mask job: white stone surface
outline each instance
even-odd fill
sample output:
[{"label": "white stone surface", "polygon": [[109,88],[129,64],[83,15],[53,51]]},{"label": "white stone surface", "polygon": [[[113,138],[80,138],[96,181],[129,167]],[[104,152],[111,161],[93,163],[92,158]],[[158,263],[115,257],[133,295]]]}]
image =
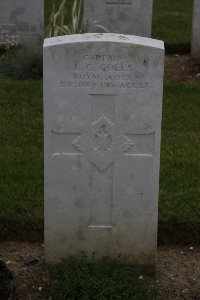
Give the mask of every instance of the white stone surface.
[{"label": "white stone surface", "polygon": [[45,147],[45,248],[46,262],[55,263],[71,254],[78,255],[83,250],[89,255],[95,252],[98,257],[104,255],[115,256],[119,254],[126,256],[135,263],[150,265],[155,265],[156,256],[158,196],[162,102],[163,70],[164,53],[163,42],[155,40],[133,36],[114,34],[86,34],[45,39],[44,47],[44,125]]},{"label": "white stone surface", "polygon": [[130,34],[147,37],[151,37],[152,17],[152,12],[153,0],[84,0],[84,16],[86,27],[88,32],[106,32],[96,25],[101,25],[105,27],[110,32],[126,34]]},{"label": "white stone surface", "polygon": [[41,39],[43,32],[43,22],[44,8],[44,4],[43,0],[1,0],[0,3],[0,45],[10,43],[10,45],[27,44],[34,44],[38,43],[38,39]]},{"label": "white stone surface", "polygon": [[200,0],[194,0],[193,17],[193,23],[192,40],[191,49],[191,53],[193,57],[200,57]]}]

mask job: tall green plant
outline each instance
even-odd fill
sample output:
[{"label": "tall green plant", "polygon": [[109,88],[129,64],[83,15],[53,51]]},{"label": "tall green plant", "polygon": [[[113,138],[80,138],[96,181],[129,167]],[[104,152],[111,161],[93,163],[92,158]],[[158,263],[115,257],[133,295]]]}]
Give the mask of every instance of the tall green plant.
[{"label": "tall green plant", "polygon": [[56,13],[55,6],[53,3],[53,5],[52,12],[50,16],[50,20],[48,25],[46,29],[46,33],[47,37],[57,36],[60,35],[64,35],[81,33],[84,31],[83,18],[83,0],[75,0],[72,7],[71,14],[71,22],[67,21],[67,14],[68,12],[66,7],[67,1],[68,0],[63,0],[60,5]]},{"label": "tall green plant", "polygon": [[72,9],[72,19],[70,24],[68,25],[70,26],[64,26],[65,29],[68,34],[84,33],[83,14],[83,0],[75,0]]}]

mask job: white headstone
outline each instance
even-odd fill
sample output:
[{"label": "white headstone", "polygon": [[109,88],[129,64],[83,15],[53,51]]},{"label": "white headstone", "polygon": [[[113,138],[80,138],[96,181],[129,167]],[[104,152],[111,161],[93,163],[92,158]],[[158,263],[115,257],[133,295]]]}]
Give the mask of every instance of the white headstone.
[{"label": "white headstone", "polygon": [[127,256],[135,262],[141,264],[155,265],[156,253],[160,150],[164,51],[163,42],[146,38],[115,34],[84,34],[45,39],[44,47],[44,116],[45,156],[45,249],[47,262],[53,263],[57,262],[71,254],[76,255],[83,251],[89,255],[95,252],[97,257],[105,255],[115,256],[119,254]]},{"label": "white headstone", "polygon": [[37,44],[39,39],[41,40],[43,33],[43,22],[44,6],[43,0],[1,0],[0,3],[0,46],[2,45],[7,46],[22,45],[26,44],[30,45]]},{"label": "white headstone", "polygon": [[151,37],[152,17],[152,12],[153,0],[84,0],[84,14],[85,24],[88,32],[106,32],[97,25],[103,26],[110,32],[126,34],[132,34],[140,36]]},{"label": "white headstone", "polygon": [[192,40],[191,49],[191,53],[193,57],[200,57],[200,0],[194,0],[193,17],[193,23]]}]

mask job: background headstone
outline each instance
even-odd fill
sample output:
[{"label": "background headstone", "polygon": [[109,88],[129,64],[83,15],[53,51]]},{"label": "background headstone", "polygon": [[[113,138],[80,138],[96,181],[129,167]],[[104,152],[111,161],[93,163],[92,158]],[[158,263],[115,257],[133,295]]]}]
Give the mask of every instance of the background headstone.
[{"label": "background headstone", "polygon": [[1,0],[0,3],[0,45],[8,46],[21,45],[30,45],[38,43],[38,40],[42,38],[43,32],[43,23],[44,5],[43,0]]},{"label": "background headstone", "polygon": [[200,57],[200,0],[194,0],[193,17],[193,25],[192,36],[191,53],[193,57]]},{"label": "background headstone", "polygon": [[109,255],[114,256],[121,254],[140,264],[155,265],[156,254],[158,197],[159,187],[159,171],[162,101],[163,71],[164,51],[163,42],[146,38],[114,34],[84,34],[45,39],[44,47],[44,124],[45,146],[45,249],[47,262],[56,263],[70,254],[77,255],[83,250],[89,255],[95,252],[97,256]]},{"label": "background headstone", "polygon": [[88,32],[106,32],[99,27],[96,27],[96,25],[102,25],[110,32],[127,34],[131,34],[140,36],[151,37],[152,17],[152,12],[153,0],[90,0],[84,0],[84,18],[86,27]]}]

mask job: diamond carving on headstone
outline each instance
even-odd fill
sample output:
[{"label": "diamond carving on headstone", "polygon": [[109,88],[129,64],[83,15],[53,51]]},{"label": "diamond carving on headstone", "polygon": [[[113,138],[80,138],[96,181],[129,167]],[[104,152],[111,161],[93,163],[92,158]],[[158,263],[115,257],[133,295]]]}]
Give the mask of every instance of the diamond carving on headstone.
[{"label": "diamond carving on headstone", "polygon": [[112,164],[115,159],[128,150],[133,143],[129,138],[124,135],[121,127],[117,124],[112,123],[107,117],[103,115],[103,116],[89,125],[78,138],[74,140],[72,144],[83,154],[85,155],[87,159],[97,167],[100,171],[104,171],[111,164]]}]

